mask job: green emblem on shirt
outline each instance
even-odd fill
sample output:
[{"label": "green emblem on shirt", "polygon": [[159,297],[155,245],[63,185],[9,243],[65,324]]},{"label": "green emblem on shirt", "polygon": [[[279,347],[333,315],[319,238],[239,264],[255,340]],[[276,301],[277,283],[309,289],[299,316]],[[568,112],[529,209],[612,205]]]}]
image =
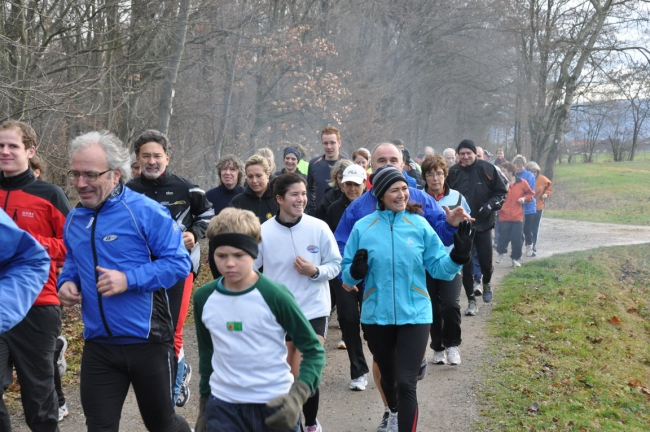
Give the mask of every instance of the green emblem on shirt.
[{"label": "green emblem on shirt", "polygon": [[227,330],[230,331],[242,331],[242,322],[227,322]]}]

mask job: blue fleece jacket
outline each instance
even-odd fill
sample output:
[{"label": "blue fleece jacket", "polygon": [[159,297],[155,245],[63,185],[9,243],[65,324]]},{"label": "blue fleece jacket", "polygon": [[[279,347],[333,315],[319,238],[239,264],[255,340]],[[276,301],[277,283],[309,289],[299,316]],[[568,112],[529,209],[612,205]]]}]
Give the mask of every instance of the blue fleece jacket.
[{"label": "blue fleece jacket", "polygon": [[22,320],[31,308],[33,303],[47,281],[50,267],[50,258],[44,248],[28,233],[18,227],[4,211],[0,208],[0,236],[2,247],[0,247],[0,333],[7,331]]}]

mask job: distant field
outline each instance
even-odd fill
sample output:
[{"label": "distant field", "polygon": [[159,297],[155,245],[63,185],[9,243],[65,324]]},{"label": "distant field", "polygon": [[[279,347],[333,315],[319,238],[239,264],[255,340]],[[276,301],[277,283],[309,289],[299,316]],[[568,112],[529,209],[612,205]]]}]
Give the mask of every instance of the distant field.
[{"label": "distant field", "polygon": [[588,221],[637,225],[650,225],[650,158],[644,159],[642,154],[638,161],[631,162],[578,163],[557,165],[553,186],[553,194],[547,205],[544,216]]}]

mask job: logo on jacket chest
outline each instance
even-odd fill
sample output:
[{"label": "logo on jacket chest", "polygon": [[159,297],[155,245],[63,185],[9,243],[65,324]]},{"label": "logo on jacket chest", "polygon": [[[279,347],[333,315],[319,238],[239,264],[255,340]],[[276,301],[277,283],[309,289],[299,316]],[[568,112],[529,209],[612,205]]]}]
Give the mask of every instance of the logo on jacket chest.
[{"label": "logo on jacket chest", "polygon": [[26,211],[22,211],[21,214],[22,217],[34,218],[35,217],[35,213],[34,212]]},{"label": "logo on jacket chest", "polygon": [[110,242],[114,241],[119,237],[116,235],[107,235],[102,238],[102,240],[105,242]]},{"label": "logo on jacket chest", "polygon": [[308,246],[307,247],[307,251],[314,254],[319,252],[319,247],[316,245],[310,245]]}]

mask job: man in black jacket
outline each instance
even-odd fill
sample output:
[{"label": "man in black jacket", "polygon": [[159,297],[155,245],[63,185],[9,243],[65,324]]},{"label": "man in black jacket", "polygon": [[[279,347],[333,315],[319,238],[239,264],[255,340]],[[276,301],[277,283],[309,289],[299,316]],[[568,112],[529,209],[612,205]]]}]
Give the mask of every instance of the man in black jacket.
[{"label": "man in black jacket", "polygon": [[[472,216],[476,219],[475,223],[476,231],[474,242],[483,276],[483,302],[490,302],[493,296],[490,282],[493,269],[492,260],[493,256],[491,232],[495,222],[495,213],[501,208],[507,193],[507,187],[502,178],[491,163],[477,158],[477,150],[473,140],[465,139],[458,146],[459,163],[450,168],[447,182],[451,188],[459,191],[466,199],[470,207]],[[471,286],[473,282],[471,262],[463,267],[463,286]]]},{"label": "man in black jacket", "polygon": [[193,280],[199,272],[200,248],[198,241],[204,237],[210,220],[214,215],[214,211],[203,190],[188,180],[170,173],[166,169],[170,159],[168,137],[157,130],[146,130],[134,141],[134,150],[141,169],[141,176],[130,181],[127,186],[137,192],[141,193],[165,206],[183,231],[183,241],[191,256],[194,270],[186,279],[178,282],[167,291],[175,330],[174,344],[178,362],[178,374],[174,391],[176,406],[183,407],[189,399],[189,381],[191,377],[191,368],[185,361],[182,346],[183,326],[187,315]]}]

